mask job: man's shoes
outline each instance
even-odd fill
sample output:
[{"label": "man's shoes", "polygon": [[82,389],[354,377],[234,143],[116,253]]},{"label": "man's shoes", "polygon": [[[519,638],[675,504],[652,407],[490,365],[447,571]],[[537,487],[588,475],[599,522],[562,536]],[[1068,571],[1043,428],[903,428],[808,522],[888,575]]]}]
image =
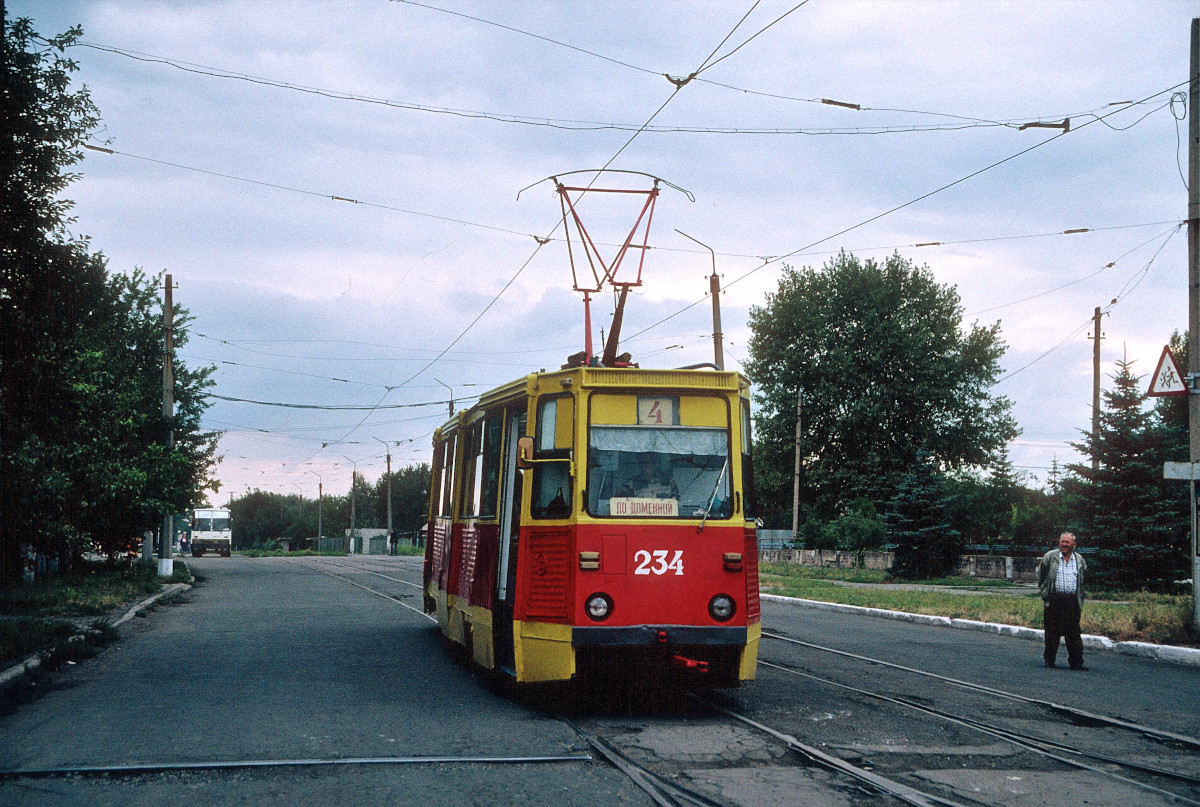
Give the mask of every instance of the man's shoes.
[{"label": "man's shoes", "polygon": [[1081,664],[1081,665],[1072,666],[1070,669],[1076,671],[1089,671],[1089,668],[1086,666]]},{"label": "man's shoes", "polygon": [[1055,662],[1048,661],[1046,662],[1045,663],[1045,667],[1050,668],[1056,668],[1056,666]]}]

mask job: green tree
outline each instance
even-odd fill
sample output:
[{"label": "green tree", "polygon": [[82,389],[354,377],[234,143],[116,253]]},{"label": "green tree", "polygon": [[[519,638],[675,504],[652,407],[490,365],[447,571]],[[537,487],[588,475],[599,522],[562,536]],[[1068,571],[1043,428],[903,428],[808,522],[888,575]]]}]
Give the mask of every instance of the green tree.
[{"label": "green tree", "polygon": [[944,478],[936,469],[929,455],[922,452],[900,482],[887,517],[889,538],[895,547],[892,571],[898,577],[919,578],[941,577],[952,573],[962,546],[959,534],[952,526],[946,512],[947,495]]},{"label": "green tree", "polygon": [[[162,415],[162,324],[159,294],[163,275],[149,277],[137,269],[130,275],[112,275],[107,284],[108,299],[103,314],[86,323],[81,349],[70,358],[68,366],[77,398],[77,423],[66,453],[75,473],[71,499],[76,509],[73,519],[102,551],[114,556],[144,531],[158,529],[164,512],[185,513],[204,498],[203,490],[216,487],[211,471],[218,433],[202,431],[201,420],[207,404],[203,391],[212,385],[210,367],[194,371],[181,362],[174,362],[174,419],[169,423]],[[175,347],[187,345],[189,317],[184,309],[175,306]],[[168,452],[163,439],[169,427],[175,436],[173,448]]]},{"label": "green tree", "polygon": [[850,502],[864,497],[881,506],[890,500],[901,476],[913,465],[919,452],[927,452],[939,467],[987,466],[1017,432],[1007,399],[990,394],[1004,349],[998,325],[963,327],[959,298],[953,287],[938,284],[927,267],[918,267],[896,253],[881,263],[842,252],[819,270],[786,268],[777,290],[750,311],[751,338],[746,370],[757,390],[756,482],[767,511],[790,513],[797,390],[803,391],[802,500],[824,518],[841,516]]},{"label": "green tree", "polygon": [[[7,586],[23,575],[29,553],[57,559],[63,569],[93,541],[111,553],[124,548],[144,530],[159,524],[164,513],[185,511],[211,481],[209,473],[216,435],[199,430],[209,373],[176,364],[176,417],[169,423],[161,413],[162,335],[157,302],[157,281],[137,271],[128,276],[110,275],[103,256],[90,254],[88,240],[68,233],[70,201],[60,195],[76,176],[67,170],[81,158],[84,138],[100,121],[86,90],[71,91],[70,75],[77,67],[61,53],[82,34],[78,27],[48,41],[36,35],[27,19],[4,24],[4,69],[0,73],[4,134],[0,144],[5,171],[0,207],[0,449],[0,507],[6,526],[0,533],[0,580]],[[186,341],[186,312],[178,310],[177,345]],[[168,453],[163,442],[169,426],[175,430],[176,448]]]},{"label": "green tree", "polygon": [[68,516],[70,476],[60,449],[68,443],[73,423],[71,384],[64,359],[74,352],[79,330],[103,296],[104,274],[102,261],[87,254],[86,240],[74,238],[66,231],[71,203],[59,195],[73,177],[67,169],[80,160],[83,138],[100,120],[86,90],[70,91],[70,74],[77,66],[61,54],[82,33],[76,28],[47,42],[37,36],[27,19],[4,24],[0,125],[4,128],[0,146],[4,174],[0,203],[0,388],[0,507],[6,524],[0,535],[0,578],[6,585],[22,575],[27,551],[65,560],[84,543]]},{"label": "green tree", "polygon": [[869,500],[861,499],[853,503],[849,512],[826,525],[824,529],[827,536],[827,543],[836,548],[860,553],[882,549],[887,539],[887,530],[884,523],[878,516],[874,506]]},{"label": "green tree", "polygon": [[1074,499],[1074,517],[1072,525],[1083,547],[1095,546],[1094,577],[1098,583],[1124,589],[1165,589],[1186,572],[1188,531],[1186,506],[1180,507],[1178,490],[1173,491],[1162,477],[1162,465],[1172,450],[1165,426],[1144,406],[1146,397],[1128,362],[1119,362],[1112,389],[1103,391],[1104,403],[1097,434],[1085,433],[1081,442],[1073,445],[1085,456],[1098,462],[1094,470],[1090,462],[1068,465],[1071,475],[1062,485]]}]

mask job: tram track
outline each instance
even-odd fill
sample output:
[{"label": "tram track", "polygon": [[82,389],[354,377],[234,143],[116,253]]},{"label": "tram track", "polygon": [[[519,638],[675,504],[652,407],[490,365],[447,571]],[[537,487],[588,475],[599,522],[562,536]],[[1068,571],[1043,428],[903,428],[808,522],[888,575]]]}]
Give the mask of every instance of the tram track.
[{"label": "tram track", "polygon": [[[767,659],[760,659],[760,667],[780,675],[795,676],[920,715],[1011,744],[1020,753],[1031,753],[1052,767],[1072,769],[1088,776],[1099,776],[1175,804],[1200,806],[1199,800],[1158,786],[1152,782],[1171,780],[1192,789],[1200,785],[1200,776],[1101,753],[993,724],[898,696],[856,687]],[[966,802],[955,801],[961,794],[946,782],[934,785],[935,792],[908,784],[871,769],[875,763],[859,764],[833,754],[802,739],[706,697],[692,695],[696,702],[715,714],[767,736],[803,761],[806,766],[816,766],[834,773],[836,778],[823,786],[842,789],[835,779],[845,777],[851,785],[875,796],[885,795],[915,807],[958,807],[990,803],[975,794],[962,794]],[[658,807],[723,807],[728,804],[681,783],[696,771],[670,771],[674,765],[669,759],[641,765],[623,748],[619,732],[606,731],[602,715],[587,728],[561,714],[556,714],[588,745],[595,757],[602,758],[644,791]],[[1187,751],[1200,750],[1200,740],[1176,733],[926,671],[764,631],[763,640],[797,646],[919,676],[992,698],[1001,698],[1052,712],[1078,725],[1111,727]],[[417,584],[357,565],[326,561],[319,565],[337,567],[337,572],[304,563],[308,567],[417,611],[388,593],[351,579],[350,575],[369,575],[402,585],[420,588]],[[781,771],[793,766],[779,761],[773,764]],[[915,773],[901,767],[890,775]],[[1152,781],[1142,781],[1124,773],[1133,773]],[[593,722],[590,714],[583,722]]]},{"label": "tram track", "polygon": [[[1200,806],[1200,801],[1073,759],[1065,754],[1077,756],[1136,771],[1200,786],[1200,777],[1160,767],[1147,765],[1107,755],[1098,754],[1065,744],[1016,732],[991,724],[951,713],[908,700],[856,687],[770,662],[760,661],[760,666],[797,676],[909,709],[977,731],[1012,744],[1022,749],[1068,766],[1100,774],[1139,788],[1164,796],[1180,803]],[[739,715],[709,704],[739,719]]]},{"label": "tram track", "polygon": [[1016,702],[1037,706],[1080,722],[1102,724],[1137,733],[1161,742],[1166,742],[1200,751],[1200,739],[1153,727],[1149,727],[1115,717],[1096,713],[971,682],[895,663],[781,635],[764,631],[761,637],[869,663],[925,677],[943,683]]}]

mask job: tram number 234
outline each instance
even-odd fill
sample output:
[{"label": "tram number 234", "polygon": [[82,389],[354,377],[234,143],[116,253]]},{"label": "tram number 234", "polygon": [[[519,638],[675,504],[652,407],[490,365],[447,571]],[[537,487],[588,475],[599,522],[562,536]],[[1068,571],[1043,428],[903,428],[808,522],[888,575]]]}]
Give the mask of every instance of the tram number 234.
[{"label": "tram number 234", "polygon": [[636,564],[634,575],[664,575],[671,572],[678,576],[683,575],[683,567],[682,550],[676,550],[668,562],[668,555],[670,550],[640,550],[635,553],[634,559]]}]

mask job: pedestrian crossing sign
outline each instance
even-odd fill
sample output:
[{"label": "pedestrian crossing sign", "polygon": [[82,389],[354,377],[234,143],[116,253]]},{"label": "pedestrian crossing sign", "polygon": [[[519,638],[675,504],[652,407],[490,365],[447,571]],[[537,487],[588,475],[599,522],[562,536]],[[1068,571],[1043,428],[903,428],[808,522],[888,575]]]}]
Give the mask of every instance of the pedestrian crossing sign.
[{"label": "pedestrian crossing sign", "polygon": [[1182,372],[1167,346],[1163,351],[1153,375],[1147,396],[1165,396],[1188,395],[1188,389]]}]

